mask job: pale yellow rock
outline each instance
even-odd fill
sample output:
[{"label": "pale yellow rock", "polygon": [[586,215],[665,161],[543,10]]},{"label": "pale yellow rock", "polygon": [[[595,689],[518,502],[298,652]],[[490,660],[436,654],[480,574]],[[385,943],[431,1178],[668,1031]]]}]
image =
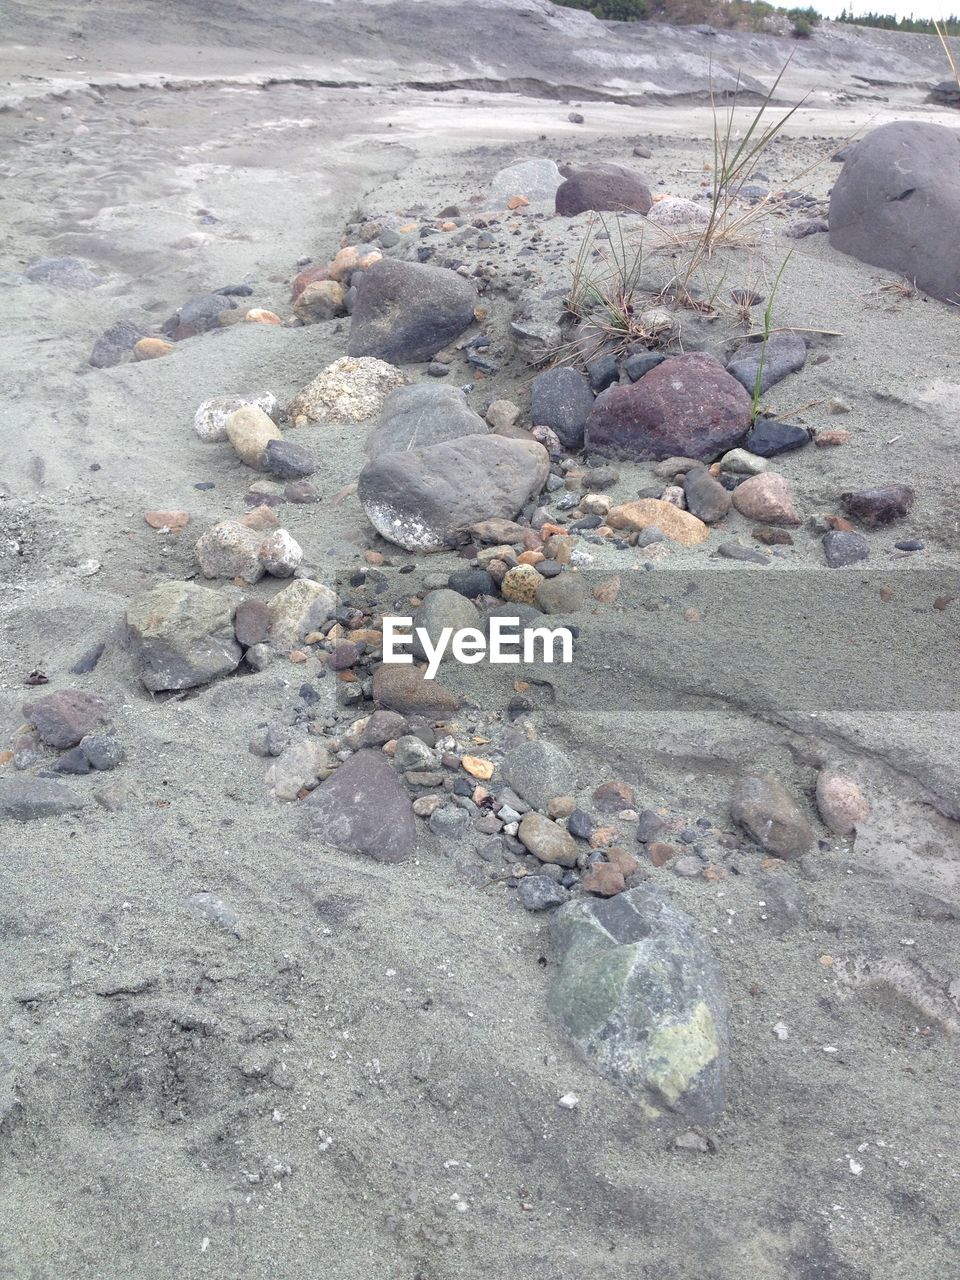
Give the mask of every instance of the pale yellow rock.
[{"label": "pale yellow rock", "polygon": [[536,602],[537,590],[543,580],[542,576],[533,566],[526,564],[520,564],[505,574],[500,585],[501,593],[505,600],[532,605]]},{"label": "pale yellow rock", "polygon": [[262,457],[267,444],[271,440],[282,438],[282,434],[270,417],[261,409],[250,404],[234,412],[227,421],[225,428],[228,439],[243,462],[255,470],[263,470]]},{"label": "pale yellow rock", "polygon": [[479,757],[463,756],[460,763],[467,773],[476,778],[484,781],[492,778],[494,771],[494,766],[492,762]]},{"label": "pale yellow rock", "polygon": [[693,546],[704,542],[709,536],[709,529],[706,524],[688,512],[681,510],[670,503],[655,499],[641,499],[612,508],[607,515],[607,523],[614,529],[631,529],[639,531],[651,526],[659,527],[667,538],[684,546]]}]

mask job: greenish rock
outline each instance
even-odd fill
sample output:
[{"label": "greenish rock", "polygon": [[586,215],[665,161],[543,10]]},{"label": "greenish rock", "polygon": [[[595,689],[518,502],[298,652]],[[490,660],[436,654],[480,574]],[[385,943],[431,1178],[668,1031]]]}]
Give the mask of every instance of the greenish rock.
[{"label": "greenish rock", "polygon": [[127,608],[126,621],[135,652],[141,681],[148,690],[159,692],[196,687],[233,671],[240,662],[242,651],[234,636],[235,602],[216,591],[187,582],[170,581],[159,585],[136,597]]},{"label": "greenish rock", "polygon": [[670,1113],[694,1122],[711,1122],[723,1110],[728,1066],[726,1001],[718,965],[699,935],[694,921],[674,905],[663,890],[639,887],[607,899],[577,899],[562,906],[553,919],[553,940],[561,961],[550,995],[550,1008],[583,1055],[601,1075],[625,1087],[652,1119]]},{"label": "greenish rock", "polygon": [[564,572],[553,578],[542,578],[536,592],[536,602],[544,613],[552,615],[564,615],[576,613],[586,606],[588,597],[582,576],[576,573]]}]

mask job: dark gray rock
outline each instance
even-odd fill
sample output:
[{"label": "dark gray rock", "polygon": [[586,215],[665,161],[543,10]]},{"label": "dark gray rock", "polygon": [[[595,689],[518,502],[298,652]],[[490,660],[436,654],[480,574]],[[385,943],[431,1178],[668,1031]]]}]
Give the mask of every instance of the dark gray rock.
[{"label": "dark gray rock", "polygon": [[407,722],[405,717],[396,712],[387,710],[379,710],[372,713],[367,723],[361,731],[360,742],[360,747],[379,747],[392,739],[398,739],[406,732]]},{"label": "dark gray rock", "polygon": [[732,504],[732,494],[703,467],[696,467],[688,471],[684,477],[683,486],[687,509],[692,514],[708,524],[714,523],[724,517],[729,511]]},{"label": "dark gray rock", "polygon": [[606,454],[638,461],[678,456],[709,461],[742,443],[752,422],[752,398],[713,356],[698,352],[669,357],[633,384],[612,387],[598,397],[585,425],[585,443],[591,453]]},{"label": "dark gray rock", "polygon": [[84,775],[90,773],[92,766],[80,747],[76,746],[62,754],[53,767],[55,772],[77,775]]},{"label": "dark gray rock", "polygon": [[768,775],[745,775],[736,782],[729,810],[734,821],[743,828],[758,845],[779,857],[788,858],[799,857],[809,851],[814,845],[813,831],[793,798],[778,779]]},{"label": "dark gray rock", "polygon": [[639,887],[606,899],[580,899],[564,905],[553,919],[553,939],[561,960],[549,998],[550,1007],[587,1061],[602,1075],[629,1089],[652,1119],[668,1112],[696,1122],[712,1122],[724,1108],[728,1062],[726,1002],[719,968],[691,918],[677,908],[663,891]]},{"label": "dark gray rock", "polygon": [[577,371],[571,368],[557,367],[538,375],[533,381],[531,391],[531,418],[533,425],[549,426],[567,448],[578,449],[583,445],[585,423],[594,405],[594,396],[586,379]]},{"label": "dark gray rock", "polygon": [[824,535],[822,544],[826,561],[830,568],[845,567],[868,559],[870,553],[868,541],[863,534],[854,531],[832,530]]},{"label": "dark gray rock", "polygon": [[218,317],[225,311],[236,309],[236,304],[229,298],[221,294],[209,293],[190,298],[163,328],[176,342],[198,335],[219,325]]},{"label": "dark gray rock", "polygon": [[631,381],[637,381],[664,360],[666,356],[656,352],[640,352],[629,355],[623,362],[623,369]]},{"label": "dark gray rock", "polygon": [[398,388],[389,394],[383,405],[378,426],[370,432],[365,447],[369,456],[378,457],[385,453],[421,448],[471,435],[486,435],[491,431],[486,422],[470,408],[463,393],[458,387],[420,383]]},{"label": "dark gray rock", "polygon": [[960,134],[944,126],[912,121],[899,121],[874,129],[858,142],[832,189],[829,218],[831,247],[871,264],[903,275],[925,293],[949,302],[960,298],[960,255],[957,251],[956,227],[960,224]]},{"label": "dark gray rock", "polygon": [[620,372],[616,357],[612,355],[606,355],[598,358],[587,365],[586,370],[591,389],[597,393],[601,392],[611,385],[619,380]]},{"label": "dark gray rock", "polygon": [[312,453],[300,444],[284,439],[269,440],[263,454],[263,466],[268,473],[283,481],[298,480],[314,474],[317,468],[317,463]]},{"label": "dark gray rock", "polygon": [[79,259],[70,257],[36,259],[24,268],[24,274],[28,280],[58,288],[71,289],[90,289],[101,283],[101,278],[91,271],[87,265]]},{"label": "dark gray rock", "polygon": [[365,271],[359,284],[352,314],[348,353],[353,356],[372,356],[394,364],[429,360],[437,351],[456,338],[473,322],[477,296],[474,286],[462,277],[449,269],[385,258]]},{"label": "dark gray rock", "polygon": [[235,670],[243,655],[234,633],[234,604],[217,591],[191,583],[170,581],[137,596],[128,607],[126,618],[142,682],[152,692],[196,687]]},{"label": "dark gray rock", "polygon": [[59,782],[41,777],[13,777],[0,780],[0,814],[16,821],[26,821],[59,815],[80,810],[84,805],[84,799]]},{"label": "dark gray rock", "polygon": [[148,336],[150,331],[130,321],[121,319],[107,328],[96,341],[89,358],[89,364],[96,368],[112,367],[122,362],[130,353],[134,345],[142,338]]},{"label": "dark gray rock", "polygon": [[771,558],[757,548],[749,547],[734,541],[718,544],[717,554],[723,558],[747,563],[755,563],[766,565],[771,562]]},{"label": "dark gray rock", "polygon": [[494,517],[514,519],[529,499],[540,491],[549,472],[549,459],[545,449],[534,441],[523,441],[494,436],[471,435],[460,439],[400,453],[390,453],[370,460],[359,474],[358,495],[367,517],[382,536],[409,551],[433,551],[461,544],[470,525]]},{"label": "dark gray rock", "polygon": [[123,757],[123,749],[119,740],[116,736],[108,734],[95,734],[84,736],[78,747],[92,768],[98,771],[111,771],[119,765]]},{"label": "dark gray rock", "polygon": [[579,166],[562,166],[560,170],[565,180],[556,191],[555,208],[557,215],[571,217],[588,210],[603,211],[648,213],[652,206],[652,196],[648,185],[639,173],[611,163],[598,162]]},{"label": "dark gray rock", "polygon": [[525,909],[532,912],[544,911],[561,905],[570,898],[569,891],[546,875],[529,875],[519,881],[517,892],[518,898]]},{"label": "dark gray rock", "polygon": [[802,426],[765,417],[758,417],[744,443],[744,448],[758,457],[769,458],[798,449],[810,443],[810,433]]},{"label": "dark gray rock", "polygon": [[448,582],[449,588],[470,599],[474,599],[481,595],[496,595],[496,585],[490,574],[485,570],[477,568],[455,571],[449,575]]},{"label": "dark gray rock", "polygon": [[428,827],[432,833],[444,839],[451,840],[459,840],[465,835],[470,825],[470,814],[463,808],[452,805],[444,805],[437,809],[428,820]]},{"label": "dark gray rock", "polygon": [[764,394],[773,386],[790,374],[801,370],[806,362],[807,348],[801,335],[789,331],[771,333],[765,342],[761,340],[749,340],[739,346],[727,364],[727,371],[740,382],[752,396],[755,390],[757,375],[762,366],[760,377],[760,393]]},{"label": "dark gray rock", "polygon": [[374,750],[360,750],[352,756],[302,802],[309,835],[315,839],[343,850],[368,855],[381,862],[399,862],[412,855],[416,845],[416,827],[411,802],[396,772],[383,754]]},{"label": "dark gray rock", "polygon": [[664,819],[655,810],[647,808],[640,812],[636,830],[637,840],[641,842],[649,842],[657,840],[664,830],[665,826]]},{"label": "dark gray rock", "polygon": [[845,511],[849,515],[872,527],[888,524],[909,514],[915,499],[915,491],[909,486],[902,484],[889,484],[874,488],[841,494],[841,499]]},{"label": "dark gray rock", "polygon": [[533,808],[545,810],[550,800],[558,796],[573,794],[578,786],[575,767],[562,750],[552,744],[540,739],[523,743],[509,751],[502,762],[501,777],[518,796]]}]

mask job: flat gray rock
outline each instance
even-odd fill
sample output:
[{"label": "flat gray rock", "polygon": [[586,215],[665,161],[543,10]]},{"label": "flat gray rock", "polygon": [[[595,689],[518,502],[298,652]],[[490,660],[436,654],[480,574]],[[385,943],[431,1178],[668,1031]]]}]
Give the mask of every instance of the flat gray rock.
[{"label": "flat gray rock", "polygon": [[307,797],[302,806],[307,818],[309,834],[320,841],[346,851],[367,855],[380,862],[399,862],[413,854],[416,844],[416,826],[411,801],[396,772],[384,755],[377,750],[360,750],[339,767],[336,772]]},{"label": "flat gray rock", "polygon": [[807,349],[802,336],[792,331],[770,334],[766,342],[758,341],[743,342],[737,349],[727,364],[727,372],[739,381],[752,396],[755,390],[758,370],[762,367],[760,378],[760,393],[763,394],[788,375],[802,369],[806,361]]},{"label": "flat gray rock", "polygon": [[461,439],[370,459],[358,479],[358,496],[369,520],[383,537],[409,551],[433,551],[461,544],[470,525],[494,517],[513,519],[532,495],[540,492],[549,471],[549,456],[540,444],[493,436],[470,435]]},{"label": "flat gray rock", "polygon": [[478,297],[474,285],[450,269],[423,264],[384,259],[365,271],[358,287],[352,314],[348,352],[350,356],[373,357],[396,365],[428,360],[472,324]]},{"label": "flat gray rock", "polygon": [[142,682],[152,692],[196,687],[235,670],[243,653],[234,635],[234,604],[219,592],[191,583],[172,581],[159,585],[135,598],[128,608],[126,618]]},{"label": "flat gray rock", "polygon": [[31,282],[40,283],[59,288],[90,289],[101,283],[101,278],[94,273],[79,259],[71,257],[40,258],[28,264],[23,273]]},{"label": "flat gray rock", "polygon": [[85,801],[83,797],[57,781],[38,777],[27,776],[0,779],[0,814],[20,822],[60,815],[84,808]]},{"label": "flat gray rock", "polygon": [[670,1112],[692,1121],[710,1123],[724,1107],[728,1064],[726,1002],[719,968],[692,919],[672,903],[664,891],[639,887],[607,899],[578,899],[560,908],[553,919],[553,939],[561,961],[550,995],[550,1007],[582,1054],[600,1074],[627,1088],[652,1119]]},{"label": "flat gray rock", "polygon": [[383,405],[378,426],[370,432],[365,447],[370,457],[432,445],[474,434],[485,435],[491,433],[488,424],[468,406],[463,392],[459,388],[420,383],[398,388],[389,394]]},{"label": "flat gray rock", "polygon": [[960,133],[939,125],[900,120],[873,130],[857,143],[832,190],[829,214],[830,246],[870,264],[900,273],[930,296],[953,302],[960,296],[960,251],[956,232],[960,221]]}]

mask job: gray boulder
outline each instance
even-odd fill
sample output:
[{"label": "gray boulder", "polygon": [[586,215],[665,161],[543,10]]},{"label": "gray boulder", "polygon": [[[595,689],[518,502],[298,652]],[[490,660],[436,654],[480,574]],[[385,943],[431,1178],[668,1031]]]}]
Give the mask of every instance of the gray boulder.
[{"label": "gray boulder", "polygon": [[956,130],[923,122],[901,121],[879,127],[864,137],[846,161],[832,192],[829,215],[830,246],[870,264],[902,274],[924,292],[952,303],[960,296],[960,242],[955,231],[960,221],[960,135]]},{"label": "gray boulder", "polygon": [[365,448],[371,458],[387,453],[419,448],[475,434],[486,435],[491,431],[484,420],[469,407],[460,388],[419,383],[398,388],[387,397],[380,415],[379,425],[369,434]]},{"label": "gray boulder", "polygon": [[532,203],[553,202],[557,189],[564,180],[555,162],[548,159],[535,158],[516,163],[499,171],[491,182],[489,193],[492,207],[499,209],[506,208],[511,196],[524,196]]},{"label": "gray boulder", "polygon": [[663,891],[639,887],[607,899],[580,899],[562,906],[553,918],[553,936],[561,961],[550,995],[550,1006],[581,1053],[600,1074],[627,1088],[651,1119],[671,1112],[688,1121],[709,1123],[723,1110],[728,1064],[726,1003],[718,964],[702,940],[692,919],[674,905]]},{"label": "gray boulder", "polygon": [[217,591],[190,583],[171,581],[159,585],[135,598],[128,607],[126,621],[133,644],[142,683],[151,691],[177,690],[199,686],[233,671],[239,664],[243,652],[234,635],[235,604]]},{"label": "gray boulder", "polygon": [[810,850],[814,843],[813,831],[793,798],[775,777],[764,775],[744,775],[736,784],[730,806],[731,817],[758,845],[775,855],[784,858],[799,857]]},{"label": "gray boulder", "polygon": [[550,800],[558,796],[572,794],[577,789],[577,774],[573,764],[562,750],[549,742],[534,740],[523,743],[509,751],[502,762],[501,777],[512,790],[533,808],[545,810]]},{"label": "gray boulder", "polygon": [[236,309],[236,303],[231,299],[222,295],[211,293],[192,297],[182,306],[176,314],[165,326],[165,332],[177,342],[197,335],[219,326],[219,317],[222,312]]},{"label": "gray boulder", "polygon": [[435,551],[462,543],[471,524],[492,517],[514,518],[531,496],[539,492],[550,472],[547,452],[537,443],[492,436],[470,435],[457,440],[372,458],[360,472],[357,494],[369,520],[383,537],[409,551]]},{"label": "gray boulder", "polygon": [[452,270],[423,264],[384,259],[365,271],[358,286],[352,314],[348,354],[357,357],[373,357],[395,364],[427,360],[462,333],[473,322],[477,296],[474,286]]},{"label": "gray boulder", "polygon": [[739,381],[752,396],[756,386],[757,374],[762,362],[762,371],[760,379],[760,393],[763,394],[788,375],[802,369],[806,361],[807,353],[806,345],[801,335],[791,332],[771,333],[766,341],[749,341],[741,344],[727,363],[727,372]]},{"label": "gray boulder", "polygon": [[545,425],[552,429],[566,448],[577,449],[582,448],[585,424],[594,404],[594,396],[586,378],[575,369],[559,367],[546,371],[535,378],[531,390],[531,420],[534,426]]},{"label": "gray boulder", "polygon": [[22,822],[42,818],[56,816],[81,809],[86,801],[61,783],[41,777],[12,777],[0,780],[0,815]]},{"label": "gray boulder", "polygon": [[303,801],[302,807],[307,817],[308,834],[325,843],[346,851],[364,854],[382,862],[400,862],[414,853],[416,842],[416,826],[411,802],[394,768],[379,751],[365,749],[357,752]]}]

